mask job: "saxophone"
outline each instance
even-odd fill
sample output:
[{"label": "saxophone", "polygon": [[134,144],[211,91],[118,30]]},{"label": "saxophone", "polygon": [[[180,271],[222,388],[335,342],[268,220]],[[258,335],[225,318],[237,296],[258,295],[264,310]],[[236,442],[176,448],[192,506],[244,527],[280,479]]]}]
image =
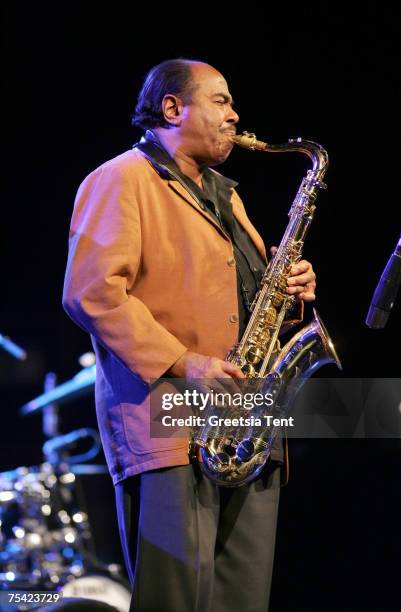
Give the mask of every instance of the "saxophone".
[{"label": "saxophone", "polygon": [[[292,265],[301,259],[304,241],[315,211],[315,201],[320,188],[326,188],[323,178],[328,166],[328,155],[321,145],[304,139],[290,139],[286,144],[272,145],[258,140],[254,134],[245,133],[234,137],[235,144],[248,149],[270,152],[300,152],[307,155],[312,161],[312,167],[303,179],[289,212],[289,221],[280,245],[268,265],[251,308],[251,316],[242,338],[228,353],[227,360],[239,367],[245,375],[245,387],[241,391],[259,392],[274,399],[274,415],[287,415],[296,396],[307,378],[325,364],[334,363],[341,370],[341,365],[332,342],[316,310],[312,322],[302,329],[280,350],[278,337],[287,313],[294,307],[295,298],[286,292],[288,278]],[[221,411],[222,416],[237,416],[239,411],[232,407],[220,409],[210,405],[204,424],[193,436],[198,449],[201,469],[215,484],[231,487],[241,486],[256,478],[263,468],[271,452],[271,448],[281,429],[272,417],[266,427],[254,426],[227,429],[214,424],[209,417]],[[247,415],[248,423],[263,422],[258,418],[265,415],[266,407],[252,406]]]}]

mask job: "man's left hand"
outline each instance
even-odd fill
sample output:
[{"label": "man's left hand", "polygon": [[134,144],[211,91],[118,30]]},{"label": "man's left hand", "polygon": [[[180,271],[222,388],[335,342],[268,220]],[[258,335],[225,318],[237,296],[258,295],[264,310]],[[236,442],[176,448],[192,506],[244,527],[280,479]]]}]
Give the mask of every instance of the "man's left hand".
[{"label": "man's left hand", "polygon": [[316,287],[316,276],[313,270],[311,263],[305,260],[301,260],[293,265],[287,283],[288,287],[287,290],[290,295],[295,295],[297,301],[302,300],[306,302],[310,302],[314,301],[316,297],[315,293]]}]

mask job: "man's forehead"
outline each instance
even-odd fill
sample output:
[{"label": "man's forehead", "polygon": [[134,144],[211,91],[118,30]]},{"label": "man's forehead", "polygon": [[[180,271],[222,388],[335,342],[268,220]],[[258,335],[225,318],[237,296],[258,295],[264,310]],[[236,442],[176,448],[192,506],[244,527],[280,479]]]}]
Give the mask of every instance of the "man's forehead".
[{"label": "man's forehead", "polygon": [[191,67],[194,82],[198,87],[196,88],[210,95],[221,93],[229,94],[227,83],[223,75],[211,66],[207,64],[193,64]]}]

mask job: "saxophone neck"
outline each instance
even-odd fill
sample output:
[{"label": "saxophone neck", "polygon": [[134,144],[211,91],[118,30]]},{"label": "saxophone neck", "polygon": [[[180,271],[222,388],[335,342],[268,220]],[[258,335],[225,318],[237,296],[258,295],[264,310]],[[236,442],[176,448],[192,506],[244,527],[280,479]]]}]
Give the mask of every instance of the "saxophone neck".
[{"label": "saxophone neck", "polygon": [[312,141],[299,138],[293,139],[289,139],[287,143],[277,144],[272,144],[258,140],[255,134],[244,131],[242,135],[237,135],[233,137],[233,142],[239,146],[254,151],[261,151],[274,153],[297,152],[303,153],[311,159],[313,166],[311,170],[315,179],[321,181],[327,169],[329,161],[327,151],[319,144]]}]

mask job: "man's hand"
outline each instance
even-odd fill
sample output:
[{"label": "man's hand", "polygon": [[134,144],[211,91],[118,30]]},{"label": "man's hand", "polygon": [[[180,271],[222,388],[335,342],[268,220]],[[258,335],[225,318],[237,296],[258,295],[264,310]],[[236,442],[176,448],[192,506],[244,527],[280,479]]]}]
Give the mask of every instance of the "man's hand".
[{"label": "man's hand", "polygon": [[[287,281],[287,290],[290,295],[295,295],[298,302],[299,301],[303,300],[310,303],[316,299],[315,291],[316,287],[316,276],[313,270],[311,263],[305,260],[301,260],[292,266],[290,276]],[[272,246],[270,252],[272,257],[277,253],[277,246]]]},{"label": "man's hand", "polygon": [[169,370],[169,374],[177,378],[196,379],[206,378],[207,379],[234,378],[244,378],[244,375],[238,367],[226,361],[214,357],[206,356],[194,352],[186,351]]},{"label": "man's hand", "polygon": [[313,302],[316,298],[315,294],[316,284],[316,276],[313,270],[311,263],[305,260],[300,260],[299,262],[293,265],[287,283],[288,287],[287,290],[290,295],[295,295],[298,301],[302,300],[306,302]]}]

